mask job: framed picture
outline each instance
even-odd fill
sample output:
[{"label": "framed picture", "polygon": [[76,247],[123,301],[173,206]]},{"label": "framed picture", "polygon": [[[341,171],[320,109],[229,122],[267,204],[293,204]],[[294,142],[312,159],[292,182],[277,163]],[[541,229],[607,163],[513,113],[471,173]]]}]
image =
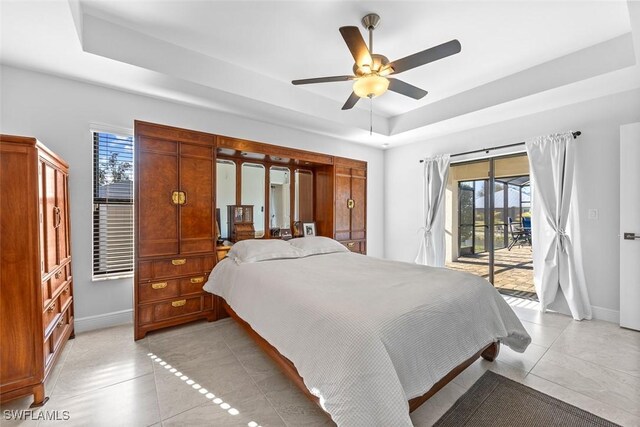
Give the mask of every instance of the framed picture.
[{"label": "framed picture", "polygon": [[293,237],[302,237],[303,235],[303,229],[302,222],[300,221],[295,221],[293,224]]},{"label": "framed picture", "polygon": [[316,231],[315,222],[310,222],[312,223],[303,223],[303,232],[305,237],[311,236],[315,236],[316,235]]}]

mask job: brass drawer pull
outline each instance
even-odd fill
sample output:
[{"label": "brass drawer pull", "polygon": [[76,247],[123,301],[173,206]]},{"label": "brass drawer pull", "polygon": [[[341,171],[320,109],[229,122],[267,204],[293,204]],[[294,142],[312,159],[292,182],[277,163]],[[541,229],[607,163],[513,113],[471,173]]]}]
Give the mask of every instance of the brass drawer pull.
[{"label": "brass drawer pull", "polygon": [[346,245],[350,248],[353,248],[355,246],[355,242],[350,242]]},{"label": "brass drawer pull", "polygon": [[186,264],[186,259],[174,259],[171,261],[173,265],[178,266],[178,265],[182,265]]},{"label": "brass drawer pull", "polygon": [[173,204],[178,205],[182,205],[186,204],[186,193],[182,191],[173,191],[172,194],[172,200]]},{"label": "brass drawer pull", "polygon": [[53,208],[54,216],[54,228],[58,228],[61,224],[61,211],[59,207],[58,206],[54,206]]},{"label": "brass drawer pull", "polygon": [[61,319],[57,325],[57,327],[62,327],[64,324],[64,319]]},{"label": "brass drawer pull", "polygon": [[355,206],[355,201],[352,199],[348,199],[347,204],[348,209],[353,209]]},{"label": "brass drawer pull", "polygon": [[202,276],[200,277],[195,277],[190,279],[190,282],[194,284],[198,283],[202,283],[204,281],[204,277]]},{"label": "brass drawer pull", "polygon": [[69,292],[69,287],[66,287],[62,292],[63,295],[67,295]]},{"label": "brass drawer pull", "polygon": [[56,306],[56,304],[54,303],[46,310],[51,313],[52,312],[55,310]]},{"label": "brass drawer pull", "polygon": [[54,276],[56,278],[54,279],[59,279],[61,275],[61,271],[57,271]]},{"label": "brass drawer pull", "polygon": [[167,287],[167,282],[158,282],[160,283],[155,283],[151,284],[152,289],[158,290],[159,289],[163,289]]},{"label": "brass drawer pull", "polygon": [[170,304],[174,307],[180,307],[185,305],[186,304],[186,300],[177,300],[179,301],[174,301]]}]

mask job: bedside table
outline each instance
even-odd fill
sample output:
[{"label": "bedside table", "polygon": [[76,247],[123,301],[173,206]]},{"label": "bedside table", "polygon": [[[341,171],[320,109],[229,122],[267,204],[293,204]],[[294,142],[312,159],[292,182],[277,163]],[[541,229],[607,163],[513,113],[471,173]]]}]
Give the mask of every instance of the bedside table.
[{"label": "bedside table", "polygon": [[217,260],[220,261],[226,257],[228,252],[231,248],[231,246],[216,246],[216,248]]}]

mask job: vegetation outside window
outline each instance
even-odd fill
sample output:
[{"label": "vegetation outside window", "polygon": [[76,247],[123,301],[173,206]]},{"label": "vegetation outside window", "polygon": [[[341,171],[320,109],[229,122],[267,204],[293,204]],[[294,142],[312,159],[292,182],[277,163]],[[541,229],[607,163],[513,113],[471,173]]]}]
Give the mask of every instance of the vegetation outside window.
[{"label": "vegetation outside window", "polygon": [[100,132],[93,132],[93,164],[94,168],[93,195],[93,279],[124,277],[131,277],[133,273],[133,137]]}]

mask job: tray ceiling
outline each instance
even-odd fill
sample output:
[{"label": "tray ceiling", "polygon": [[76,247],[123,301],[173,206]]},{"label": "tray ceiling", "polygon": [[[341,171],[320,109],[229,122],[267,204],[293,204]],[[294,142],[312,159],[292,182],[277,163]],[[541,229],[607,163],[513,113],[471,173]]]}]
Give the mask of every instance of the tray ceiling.
[{"label": "tray ceiling", "polygon": [[[412,2],[388,2],[168,1],[58,1],[2,2],[2,62],[121,89],[268,120],[275,123],[375,145],[403,143],[490,122],[607,94],[601,92],[628,90],[640,86],[634,52],[638,44],[638,5],[624,1]],[[383,18],[375,33],[374,51],[395,59],[455,38],[462,43],[462,53],[401,74],[402,80],[430,91],[420,102],[389,92],[373,101],[375,135],[369,138],[369,101],[359,102],[352,112],[339,110],[351,91],[351,83],[345,82],[296,87],[289,83],[293,79],[350,73],[353,61],[338,31],[339,26],[358,25],[361,17],[368,12],[376,12]]]}]

